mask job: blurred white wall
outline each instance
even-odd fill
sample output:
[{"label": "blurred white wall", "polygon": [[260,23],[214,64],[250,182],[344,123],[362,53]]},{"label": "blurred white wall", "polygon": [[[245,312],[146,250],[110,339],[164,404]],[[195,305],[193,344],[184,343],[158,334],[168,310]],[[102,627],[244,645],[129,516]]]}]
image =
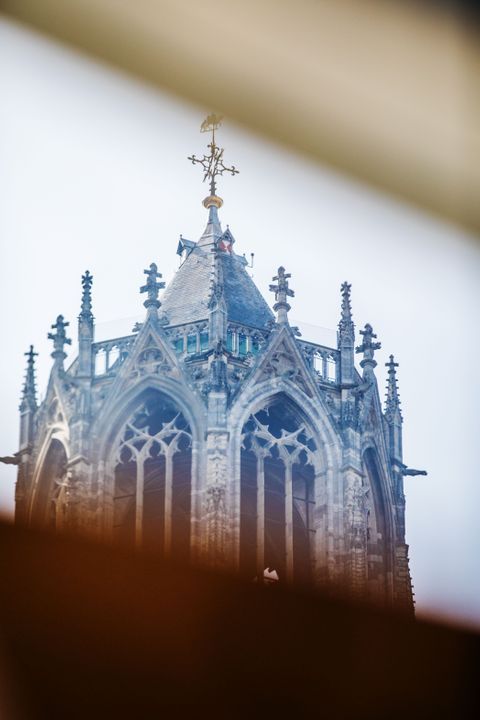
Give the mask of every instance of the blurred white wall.
[{"label": "blurred white wall", "polygon": [[[385,383],[384,362],[392,351],[400,363],[398,374],[404,419],[405,463],[428,470],[428,477],[406,478],[408,542],[411,546],[411,565],[419,613],[434,612],[480,625],[480,579],[477,557],[480,547],[477,508],[480,504],[476,445],[479,425],[480,389],[477,372],[480,344],[478,329],[480,246],[469,236],[249,135],[227,122],[219,134],[227,162],[235,163],[242,173],[222,180],[218,189],[225,202],[220,217],[236,237],[236,252],[255,252],[254,279],[266,296],[269,280],[281,263],[292,273],[293,300],[292,319],[334,330],[339,318],[341,281],[348,279],[353,284],[353,310],[357,329],[370,321],[382,344],[377,375],[381,388]],[[59,312],[71,321],[70,334],[75,338],[80,292],[80,276],[88,268],[94,275],[94,312],[99,324],[137,316],[143,311],[139,290],[145,267],[154,260],[168,282],[179,262],[175,252],[179,234],[196,241],[206,222],[200,171],[185,160],[190,153],[202,154],[206,138],[197,131],[206,110],[185,104],[4,21],[0,25],[0,236],[1,240],[0,291],[2,318],[0,456],[17,450],[19,399],[25,364],[23,354],[32,342],[38,351],[38,386],[42,394],[48,378],[51,348],[45,334]],[[0,465],[0,506],[4,515],[13,513],[14,467]]]}]

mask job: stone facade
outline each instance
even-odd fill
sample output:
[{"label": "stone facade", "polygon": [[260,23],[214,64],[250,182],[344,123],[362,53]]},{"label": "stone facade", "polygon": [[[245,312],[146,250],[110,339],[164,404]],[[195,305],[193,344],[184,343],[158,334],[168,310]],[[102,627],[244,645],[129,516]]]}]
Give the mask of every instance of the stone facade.
[{"label": "stone facade", "polygon": [[237,570],[250,579],[275,571],[281,582],[342,585],[356,597],[372,597],[414,611],[405,532],[403,475],[417,472],[405,467],[402,456],[402,423],[393,356],[388,364],[387,403],[383,413],[375,373],[375,352],[380,346],[370,325],[361,330],[360,373],[355,368],[355,331],[352,319],[350,285],[342,284],[337,348],[328,348],[302,339],[289,322],[290,276],[280,267],[270,288],[275,295],[274,314],[249,276],[244,257],[235,253],[233,234],[220,226],[215,198],[209,198],[207,228],[197,243],[181,239],[178,251],[184,261],[159,301],[164,284],[155,264],[145,271],[146,318],[127,336],[95,343],[91,296],[92,276],[87,272],[82,279],[82,301],[78,324],[79,355],[66,370],[67,324],[60,315],[49,336],[54,345],[52,370],[44,402],[36,406],[33,347],[30,351],[22,402],[18,481],[16,491],[16,520],[22,523],[90,534],[111,541],[149,547],[167,555]]}]

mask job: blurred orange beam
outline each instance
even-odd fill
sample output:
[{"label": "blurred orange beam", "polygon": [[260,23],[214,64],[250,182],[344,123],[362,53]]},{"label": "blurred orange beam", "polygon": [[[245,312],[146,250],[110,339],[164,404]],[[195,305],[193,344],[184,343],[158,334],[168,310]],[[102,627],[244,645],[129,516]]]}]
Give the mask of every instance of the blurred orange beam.
[{"label": "blurred orange beam", "polygon": [[165,89],[222,112],[246,126],[309,156],[448,219],[476,233],[480,232],[480,136],[480,53],[475,28],[470,28],[450,14],[426,4],[386,0],[336,0],[335,4],[326,0],[222,0],[72,0],[2,0],[3,12]]}]

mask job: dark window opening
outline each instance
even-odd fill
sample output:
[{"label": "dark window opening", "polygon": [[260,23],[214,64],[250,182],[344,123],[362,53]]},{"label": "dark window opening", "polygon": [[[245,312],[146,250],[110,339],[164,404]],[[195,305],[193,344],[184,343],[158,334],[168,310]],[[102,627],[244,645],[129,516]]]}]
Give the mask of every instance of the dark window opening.
[{"label": "dark window opening", "polygon": [[[171,399],[159,392],[152,392],[126,425],[117,452],[117,465],[115,471],[114,506],[114,537],[118,542],[130,544],[141,539],[142,545],[160,552],[168,552],[183,560],[188,559],[190,544],[191,488],[191,430],[185,418]],[[137,513],[137,491],[141,494],[142,506]]]},{"label": "dark window opening", "polygon": [[[315,555],[314,508],[315,463],[316,443],[303,422],[299,411],[280,396],[272,402],[249,417],[243,427],[242,436],[240,496],[240,567],[246,576],[258,576],[267,568],[276,571],[281,581],[290,580],[304,584],[312,581]],[[287,526],[287,517],[292,519],[291,525]]]}]

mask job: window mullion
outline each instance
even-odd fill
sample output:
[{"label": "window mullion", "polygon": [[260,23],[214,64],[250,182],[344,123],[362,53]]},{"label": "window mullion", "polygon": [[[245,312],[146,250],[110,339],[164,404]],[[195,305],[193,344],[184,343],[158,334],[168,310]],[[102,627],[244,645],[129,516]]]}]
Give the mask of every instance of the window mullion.
[{"label": "window mullion", "polygon": [[265,562],[264,557],[265,533],[265,485],[264,462],[264,454],[258,454],[257,457],[257,575],[260,582],[263,578],[264,566]]},{"label": "window mullion", "polygon": [[293,572],[294,568],[293,557],[293,494],[292,471],[292,465],[289,459],[285,463],[285,525],[286,541],[285,545],[286,549],[286,577],[289,582],[293,581]]},{"label": "window mullion", "polygon": [[136,500],[135,523],[135,543],[137,547],[141,547],[143,538],[143,515],[144,493],[144,456],[143,453],[136,456]]},{"label": "window mullion", "polygon": [[173,475],[173,454],[171,451],[171,446],[169,446],[165,454],[165,484],[164,519],[164,552],[165,556],[169,555],[171,550],[172,532],[172,497]]}]

